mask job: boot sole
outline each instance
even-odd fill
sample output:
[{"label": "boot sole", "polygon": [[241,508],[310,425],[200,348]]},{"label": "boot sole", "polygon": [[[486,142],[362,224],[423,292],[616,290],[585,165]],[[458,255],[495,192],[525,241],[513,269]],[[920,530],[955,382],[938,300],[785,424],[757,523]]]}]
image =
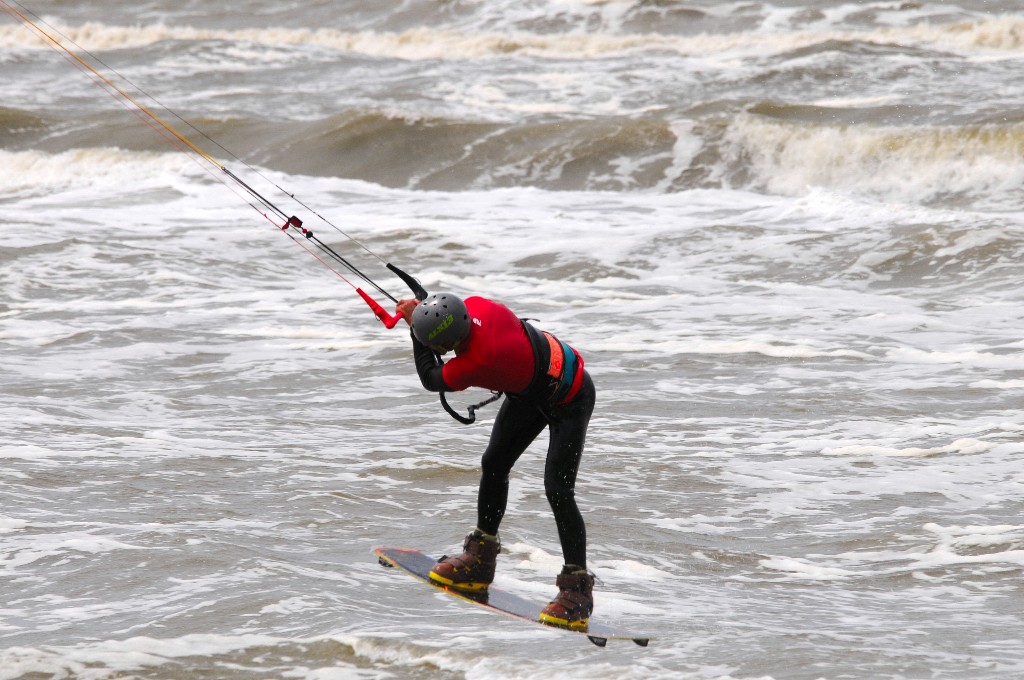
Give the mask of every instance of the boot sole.
[{"label": "boot sole", "polygon": [[468,582],[457,582],[447,578],[437,575],[433,571],[428,574],[430,581],[435,583],[449,587],[457,590],[471,592],[479,592],[487,589],[490,583]]},{"label": "boot sole", "polygon": [[578,630],[586,628],[590,618],[572,621],[571,621],[553,616],[542,612],[539,616],[539,620],[546,624]]}]

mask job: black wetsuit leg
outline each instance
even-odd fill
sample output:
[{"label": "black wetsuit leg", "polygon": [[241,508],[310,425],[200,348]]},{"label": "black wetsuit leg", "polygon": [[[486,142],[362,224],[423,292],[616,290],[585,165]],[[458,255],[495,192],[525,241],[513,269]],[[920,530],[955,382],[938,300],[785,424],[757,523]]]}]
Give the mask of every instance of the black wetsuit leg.
[{"label": "black wetsuit leg", "polygon": [[495,419],[488,445],[481,459],[481,480],[478,495],[478,528],[489,534],[496,534],[506,509],[510,471],[521,455],[547,425],[544,415],[533,403],[509,396],[503,402]]},{"label": "black wetsuit leg", "polygon": [[547,425],[550,429],[550,439],[545,466],[545,491],[553,512],[566,563],[586,567],[586,533],[584,521],[575,500],[574,487],[589,422],[595,404],[595,389],[590,376],[584,372],[583,384],[572,403],[557,407],[539,406],[531,402],[513,397],[504,401],[495,420],[489,443],[481,462],[482,471],[478,500],[478,528],[490,534],[496,534],[506,509],[508,492],[508,474],[521,455]]},{"label": "black wetsuit leg", "polygon": [[574,400],[568,404],[546,410],[549,422],[550,440],[545,467],[545,491],[553,512],[563,551],[565,563],[586,568],[586,533],[585,524],[576,502],[574,491],[576,478],[582,455],[588,426],[595,404],[595,388],[589,375],[584,372],[583,383]]}]

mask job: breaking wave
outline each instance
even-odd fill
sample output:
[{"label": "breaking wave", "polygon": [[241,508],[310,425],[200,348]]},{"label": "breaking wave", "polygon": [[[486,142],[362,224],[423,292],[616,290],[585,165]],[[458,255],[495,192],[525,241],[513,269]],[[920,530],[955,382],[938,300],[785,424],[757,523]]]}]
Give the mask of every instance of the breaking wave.
[{"label": "breaking wave", "polygon": [[[901,200],[940,207],[977,206],[998,210],[1013,208],[1024,174],[1024,123],[945,127],[906,127],[816,123],[744,112],[728,120],[681,121],[623,118],[525,121],[515,125],[437,117],[414,117],[362,109],[315,121],[275,123],[261,120],[208,120],[198,125],[229,148],[248,150],[246,161],[294,174],[358,179],[390,187],[450,191],[530,186],[552,190],[627,191],[682,191],[698,188],[744,189],[796,197],[815,187],[884,201]],[[49,149],[45,140],[37,140],[33,147],[60,154],[54,157],[32,152],[0,151],[12,179],[5,188],[9,192],[52,179],[55,167],[74,159],[96,157],[93,172],[105,173],[112,139],[131,150],[161,152],[168,149],[159,136],[146,134],[126,138],[116,119],[62,134]],[[0,137],[31,136],[32,117],[8,111],[0,117]],[[71,140],[77,150],[62,150]]]},{"label": "breaking wave", "polygon": [[[226,30],[157,24],[126,26],[89,22],[75,26],[53,21],[65,45],[96,51],[144,47],[166,41],[225,41],[269,45],[314,45],[322,48],[371,56],[412,60],[453,60],[499,58],[517,55],[555,59],[589,59],[638,51],[664,51],[697,56],[736,51],[761,55],[784,52],[830,41],[912,45],[955,51],[983,50],[1018,53],[1024,50],[1024,18],[1017,16],[999,16],[947,23],[922,23],[900,27],[885,27],[867,31],[845,30],[819,31],[802,30],[766,32],[760,30],[680,36],[655,33],[559,33],[501,32],[422,28],[396,32],[361,31],[351,32],[327,28],[315,29],[258,28]],[[45,46],[36,35],[14,24],[0,26],[0,42],[9,47],[38,48]]]}]

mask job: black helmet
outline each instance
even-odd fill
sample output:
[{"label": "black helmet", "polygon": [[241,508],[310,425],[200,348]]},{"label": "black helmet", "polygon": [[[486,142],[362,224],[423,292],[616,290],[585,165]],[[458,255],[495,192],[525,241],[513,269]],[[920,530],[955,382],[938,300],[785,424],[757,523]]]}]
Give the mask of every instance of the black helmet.
[{"label": "black helmet", "polygon": [[412,332],[421,343],[446,347],[453,347],[468,336],[470,329],[470,322],[467,307],[460,298],[450,293],[442,293],[430,295],[417,305],[413,313]]}]

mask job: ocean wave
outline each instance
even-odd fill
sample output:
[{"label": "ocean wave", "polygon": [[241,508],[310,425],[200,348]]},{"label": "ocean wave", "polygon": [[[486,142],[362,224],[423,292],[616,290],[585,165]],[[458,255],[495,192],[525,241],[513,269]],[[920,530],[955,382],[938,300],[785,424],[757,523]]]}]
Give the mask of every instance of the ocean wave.
[{"label": "ocean wave", "polygon": [[731,123],[725,137],[724,151],[731,171],[730,182],[783,195],[805,195],[808,185],[851,191],[887,199],[907,199],[917,202],[956,206],[961,200],[971,201],[983,197],[998,206],[1016,204],[1014,196],[1024,182],[1024,124],[927,127],[906,127],[845,124],[833,125],[785,121],[754,115],[740,115]]},{"label": "ocean wave", "polygon": [[378,111],[356,111],[305,124],[291,124],[277,135],[263,134],[258,143],[267,144],[252,155],[255,160],[294,174],[331,175],[369,181],[391,187],[436,190],[488,189],[530,186],[552,190],[627,191],[682,191],[697,188],[735,188],[791,196],[805,195],[809,187],[819,187],[884,201],[899,200],[941,207],[976,205],[997,209],[1016,206],[1015,195],[1024,181],[1024,123],[930,127],[899,127],[886,125],[814,123],[744,113],[722,119],[716,117],[680,125],[666,119],[619,117],[524,121],[508,124],[437,117],[402,116]]},{"label": "ocean wave", "polygon": [[[169,677],[192,674],[188,670],[219,677],[232,676],[238,677],[270,673],[275,677],[334,678],[356,678],[372,680],[400,677],[427,676],[445,678],[483,676],[497,680],[511,680],[543,674],[555,678],[571,678],[571,674],[552,673],[545,660],[515,660],[485,655],[471,648],[447,650],[411,641],[389,631],[374,635],[324,635],[312,638],[283,637],[256,633],[213,634],[191,633],[177,637],[157,638],[146,636],[92,641],[73,645],[48,645],[44,647],[13,647],[0,651],[0,680],[13,680],[39,675],[54,677],[85,677],[99,679],[136,676],[141,672],[148,677]],[[600,680],[623,680],[678,677],[677,673],[641,668],[626,669],[609,662],[588,665],[587,676]]]},{"label": "ocean wave", "polygon": [[[502,58],[517,55],[550,59],[586,59],[634,52],[669,51],[673,53],[705,57],[713,54],[738,52],[760,55],[790,51],[830,42],[857,42],[886,45],[920,45],[949,51],[987,51],[1016,54],[1024,50],[1024,17],[1008,15],[941,24],[923,23],[906,26],[858,30],[739,31],[682,36],[657,33],[631,33],[564,32],[560,33],[484,32],[439,28],[415,28],[403,32],[347,31],[327,28],[315,29],[257,28],[231,29],[208,29],[158,24],[119,26],[95,22],[71,25],[54,20],[43,29],[56,31],[55,39],[68,47],[96,51],[146,47],[166,41],[202,42],[223,41],[279,46],[283,45],[310,46],[377,57],[410,60],[456,60]],[[10,48],[43,48],[41,37],[16,25],[0,25],[0,42]]]},{"label": "ocean wave", "polygon": [[[412,115],[369,109],[356,109],[319,120],[275,122],[257,119],[201,120],[199,127],[230,149],[241,150],[245,161],[293,174],[357,179],[393,188],[452,191],[530,186],[550,190],[679,192],[698,188],[744,189],[784,196],[802,196],[815,187],[879,201],[899,201],[949,208],[1016,209],[1016,195],[1024,181],[1024,123],[902,127],[852,122],[831,123],[828,107],[763,105],[749,113],[678,123],[666,119],[619,117],[515,121],[507,123]],[[11,178],[1,193],[10,195],[40,187],[86,183],[117,173],[126,178],[182,171],[185,155],[162,155],[174,149],[147,129],[127,130],[119,120],[107,118],[52,137],[37,132],[32,151],[0,151]],[[197,145],[212,153],[222,150],[195,133]],[[132,165],[145,164],[145,173],[133,171]]]},{"label": "ocean wave", "polygon": [[[922,528],[932,536],[925,536],[920,544],[909,547],[894,546],[886,550],[852,551],[831,556],[815,555],[804,558],[774,557],[760,561],[763,568],[783,573],[790,578],[801,580],[843,580],[911,575],[921,579],[924,573],[931,573],[926,579],[961,578],[965,571],[974,575],[997,574],[1018,569],[1024,565],[1024,527],[1015,525],[971,526],[954,526],[946,527],[927,522]],[[906,537],[902,540],[922,540],[915,537]]]},{"label": "ocean wave", "polygon": [[5,168],[5,181],[0,187],[0,201],[80,187],[95,187],[99,186],[120,187],[128,186],[143,187],[166,186],[159,178],[175,177],[190,169],[191,163],[182,154],[129,151],[111,147],[77,149],[55,153],[32,150],[22,151],[7,151],[0,149],[0,166]]},{"label": "ocean wave", "polygon": [[46,118],[28,111],[0,106],[0,147],[6,147],[19,135],[46,130],[51,123]]}]

